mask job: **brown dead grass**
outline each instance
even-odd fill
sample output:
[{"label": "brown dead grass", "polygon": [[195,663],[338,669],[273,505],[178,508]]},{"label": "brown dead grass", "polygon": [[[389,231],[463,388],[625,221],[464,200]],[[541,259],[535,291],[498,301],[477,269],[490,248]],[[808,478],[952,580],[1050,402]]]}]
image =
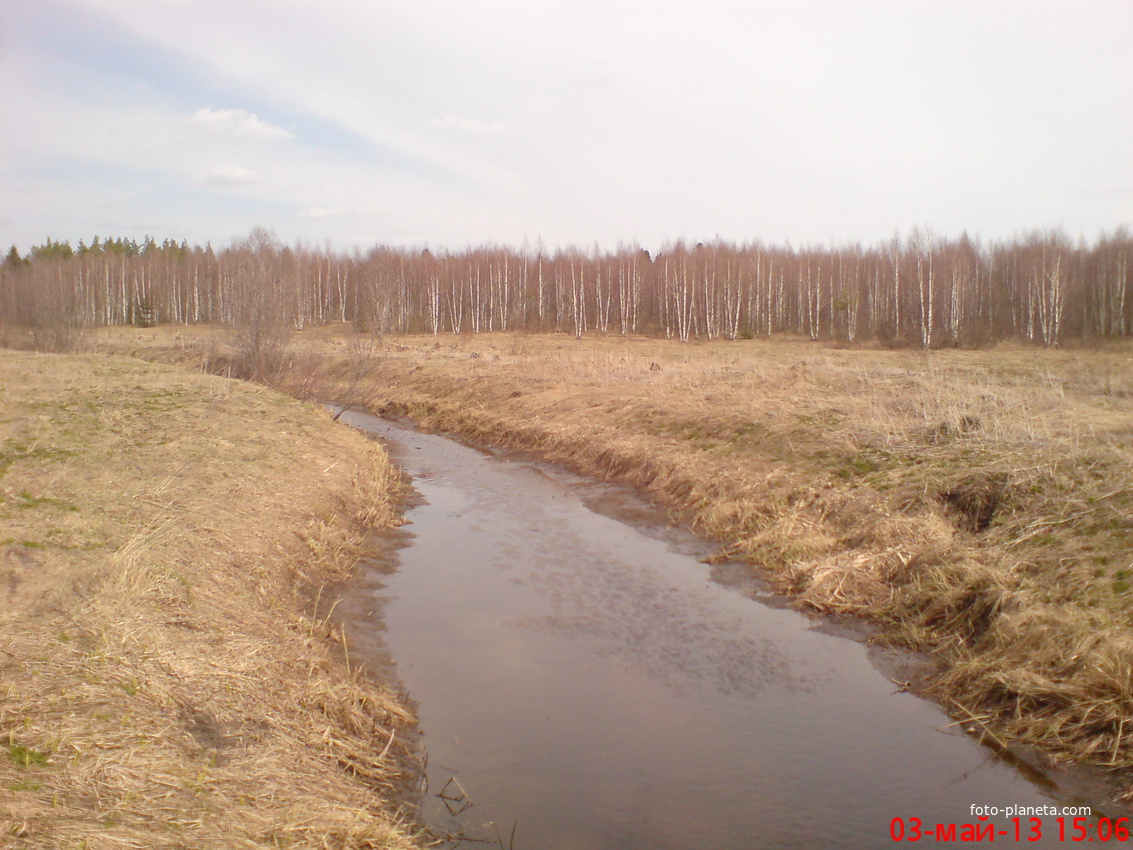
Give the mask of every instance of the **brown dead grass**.
[{"label": "brown dead grass", "polygon": [[[516,335],[390,338],[369,356],[357,336],[342,329],[324,328],[304,334],[279,382],[293,392],[331,398],[379,412],[408,415],[427,427],[530,450],[587,473],[632,483],[721,543],[722,554],[745,559],[814,610],[860,615],[880,624],[888,639],[935,653],[944,671],[933,686],[937,697],[1006,739],[1037,745],[1055,756],[1129,771],[1133,766],[1133,400],[1133,352],[1127,347],[1093,351],[1005,347],[987,351],[912,352],[840,350],[789,340],[681,344],[659,340]],[[181,330],[177,347],[155,336],[148,356],[192,358],[223,369],[224,357],[204,329]],[[148,344],[138,336],[117,334],[110,342],[120,347]]]},{"label": "brown dead grass", "polygon": [[0,688],[0,847],[412,847],[411,810],[400,802],[416,775],[411,716],[398,694],[346,667],[333,628],[313,615],[318,587],[342,578],[360,554],[368,528],[395,523],[396,472],[380,448],[331,422],[325,413],[264,388],[127,358],[0,353]]}]

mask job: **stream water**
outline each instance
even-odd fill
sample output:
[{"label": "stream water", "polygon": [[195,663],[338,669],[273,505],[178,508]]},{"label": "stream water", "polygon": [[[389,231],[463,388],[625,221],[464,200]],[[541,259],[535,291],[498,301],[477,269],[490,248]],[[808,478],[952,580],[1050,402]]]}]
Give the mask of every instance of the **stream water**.
[{"label": "stream water", "polygon": [[[785,606],[728,565],[704,565],[705,543],[669,527],[630,493],[531,461],[480,450],[361,413],[347,412],[341,419],[382,438],[421,496],[394,551],[395,568],[356,585],[343,610],[351,631],[352,655],[379,666],[387,653],[418,709],[428,760],[428,790],[422,812],[432,826],[519,850],[654,850],[662,848],[872,848],[893,846],[894,817],[908,840],[917,817],[935,846],[959,845],[965,824],[994,824],[999,842],[1015,843],[1014,824],[1002,807],[1081,805],[1050,776],[1014,766],[957,729],[937,706],[897,689],[864,643]],[[1062,841],[1052,812],[1039,821],[1040,839],[1024,816],[1019,845],[1052,847],[1072,844],[1072,817],[1066,817]],[[936,841],[936,825],[957,825],[955,842]],[[977,822],[972,806],[999,806],[999,816]]]}]

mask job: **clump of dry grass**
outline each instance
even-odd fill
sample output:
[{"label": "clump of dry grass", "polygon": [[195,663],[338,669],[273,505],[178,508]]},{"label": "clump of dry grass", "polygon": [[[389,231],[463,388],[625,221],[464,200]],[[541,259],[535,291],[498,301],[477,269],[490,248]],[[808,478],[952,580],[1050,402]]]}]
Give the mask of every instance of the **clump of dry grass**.
[{"label": "clump of dry grass", "polygon": [[0,508],[5,536],[0,546],[0,837],[26,847],[106,847],[261,846],[401,848],[415,846],[408,793],[418,777],[411,714],[398,693],[347,667],[334,626],[314,615],[316,588],[342,578],[362,551],[369,528],[395,523],[397,473],[379,447],[332,423],[325,414],[262,388],[123,358],[69,357],[0,353]]}]

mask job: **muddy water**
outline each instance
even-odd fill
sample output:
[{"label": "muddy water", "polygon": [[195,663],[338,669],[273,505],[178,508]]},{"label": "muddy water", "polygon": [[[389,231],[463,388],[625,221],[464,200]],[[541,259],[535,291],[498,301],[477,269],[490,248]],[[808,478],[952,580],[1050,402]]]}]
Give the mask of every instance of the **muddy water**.
[{"label": "muddy water", "polygon": [[[535,463],[507,459],[362,414],[346,413],[343,420],[381,436],[411,477],[424,502],[411,510],[396,569],[372,595],[349,600],[358,634],[384,619],[384,639],[398,675],[418,704],[429,763],[425,819],[440,828],[528,850],[657,850],[661,848],[871,848],[892,846],[891,819],[917,817],[926,825],[974,823],[971,805],[1067,805],[1076,802],[1045,777],[1027,776],[955,729],[936,706],[902,692],[874,665],[866,646],[792,610],[698,561],[700,542],[649,522],[648,512],[627,496]],[[1045,817],[1043,839],[1026,846],[1061,846],[1054,817]],[[611,510],[643,512],[631,525],[607,515]],[[1012,828],[1006,817],[998,817],[997,829]]]}]

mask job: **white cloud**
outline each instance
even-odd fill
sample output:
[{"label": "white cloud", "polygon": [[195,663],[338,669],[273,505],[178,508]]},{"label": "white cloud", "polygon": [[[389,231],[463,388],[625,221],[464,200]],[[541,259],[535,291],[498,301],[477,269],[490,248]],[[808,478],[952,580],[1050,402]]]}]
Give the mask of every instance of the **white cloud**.
[{"label": "white cloud", "polygon": [[215,109],[207,107],[196,111],[189,120],[191,124],[239,136],[268,140],[295,138],[295,134],[279,126],[267,123],[254,114],[242,109]]},{"label": "white cloud", "polygon": [[354,208],[348,209],[341,206],[330,207],[314,206],[299,211],[296,215],[301,218],[324,220],[387,215],[386,211],[380,208],[374,207]]},{"label": "white cloud", "polygon": [[200,182],[216,185],[245,185],[257,182],[260,177],[256,172],[236,166],[221,166],[199,174]]},{"label": "white cloud", "polygon": [[505,126],[499,123],[489,124],[457,116],[448,116],[441,119],[432,119],[427,122],[429,126],[447,130],[451,129],[477,136],[492,135],[501,133],[505,130]]},{"label": "white cloud", "polygon": [[[0,55],[0,151],[0,215],[11,238],[42,239],[44,232],[60,233],[60,198],[71,198],[76,222],[104,198],[111,181],[133,189],[114,196],[123,221],[190,222],[201,239],[222,237],[231,223],[275,225],[283,238],[426,239],[433,245],[543,238],[547,246],[637,239],[650,248],[677,237],[781,240],[883,239],[918,222],[993,238],[1058,221],[1089,236],[1129,220],[1133,113],[1116,107],[1133,97],[1133,55],[1121,39],[1133,23],[1133,4],[1110,0],[1048,0],[1030,0],[1021,18],[1016,0],[971,4],[822,0],[785,4],[707,0],[703,3],[529,3],[501,0],[400,3],[245,0],[213,4],[144,0],[66,0],[96,30],[82,45],[60,40],[51,18],[55,3],[9,4],[29,35]],[[366,210],[376,201],[397,215]]]},{"label": "white cloud", "polygon": [[339,207],[328,208],[326,207],[317,206],[299,211],[297,215],[303,218],[322,219],[344,218],[347,214],[346,209]]}]

